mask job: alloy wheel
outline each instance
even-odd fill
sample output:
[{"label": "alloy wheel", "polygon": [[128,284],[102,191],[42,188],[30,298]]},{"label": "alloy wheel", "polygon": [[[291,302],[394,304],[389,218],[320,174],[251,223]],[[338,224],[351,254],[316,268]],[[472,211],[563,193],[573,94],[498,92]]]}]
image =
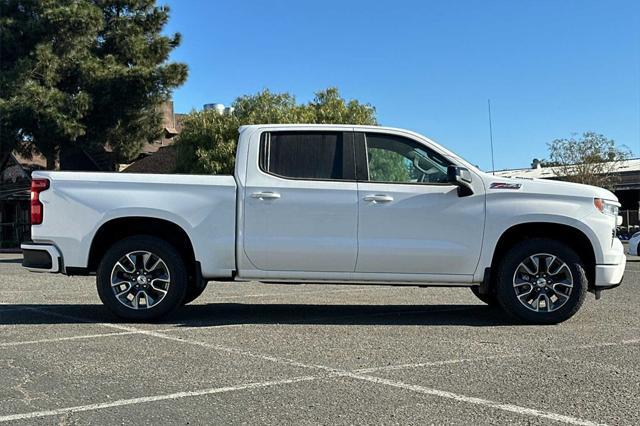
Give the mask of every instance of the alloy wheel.
[{"label": "alloy wheel", "polygon": [[150,309],[162,302],[168,292],[171,282],[170,272],[165,262],[157,255],[148,251],[135,251],[126,254],[117,261],[111,271],[111,288],[117,300],[126,307],[135,310]]},{"label": "alloy wheel", "polygon": [[554,255],[546,253],[538,253],[528,257],[519,264],[513,276],[513,288],[520,303],[530,310],[537,312],[552,312],[561,308],[570,298],[573,288],[573,276],[569,267],[564,261]]}]

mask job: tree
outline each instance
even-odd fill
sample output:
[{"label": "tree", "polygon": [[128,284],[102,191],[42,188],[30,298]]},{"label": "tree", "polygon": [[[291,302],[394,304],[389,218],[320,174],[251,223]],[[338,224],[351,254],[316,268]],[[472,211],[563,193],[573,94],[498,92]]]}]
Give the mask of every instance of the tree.
[{"label": "tree", "polygon": [[340,95],[338,89],[334,87],[331,87],[315,93],[314,99],[307,104],[301,106],[303,117],[308,123],[327,124],[349,124],[376,125],[377,121],[375,117],[375,108],[368,104],[363,104],[356,100],[345,101]]},{"label": "tree", "polygon": [[412,177],[410,163],[408,165],[406,158],[395,152],[387,150],[374,148],[369,148],[368,152],[369,172],[371,180],[382,182],[408,182]]},{"label": "tree", "polygon": [[288,93],[275,93],[265,90],[253,95],[240,96],[231,104],[235,111],[231,114],[220,114],[213,109],[189,113],[183,122],[183,128],[176,145],[177,153],[177,172],[182,173],[215,174],[232,174],[234,169],[236,144],[238,139],[238,128],[243,125],[256,124],[319,123],[328,124],[355,124],[376,125],[375,108],[368,104],[363,104],[355,100],[347,101],[341,97],[337,88],[329,88],[316,93],[314,99],[306,104],[297,104],[294,96]]},{"label": "tree", "polygon": [[206,174],[232,174],[234,169],[235,152],[240,122],[235,115],[222,115],[212,109],[189,113],[182,122],[183,127],[176,144],[176,172],[181,173]]},{"label": "tree", "polygon": [[169,8],[155,6],[155,0],[0,0],[0,136],[4,144],[0,148],[4,153],[15,149],[27,156],[37,153],[45,155],[48,169],[54,168],[60,151],[74,147],[108,146],[114,151],[117,161],[126,161],[136,156],[145,142],[155,139],[160,133],[161,115],[157,107],[170,96],[171,90],[184,82],[187,74],[186,64],[167,63],[169,53],[180,43],[180,35],[166,36],[160,34],[169,17]]},{"label": "tree", "polygon": [[549,164],[553,164],[553,171],[564,180],[613,189],[618,179],[616,173],[621,162],[629,158],[632,153],[625,146],[617,147],[614,141],[594,132],[584,132],[581,138],[557,139],[548,144],[549,154]]}]

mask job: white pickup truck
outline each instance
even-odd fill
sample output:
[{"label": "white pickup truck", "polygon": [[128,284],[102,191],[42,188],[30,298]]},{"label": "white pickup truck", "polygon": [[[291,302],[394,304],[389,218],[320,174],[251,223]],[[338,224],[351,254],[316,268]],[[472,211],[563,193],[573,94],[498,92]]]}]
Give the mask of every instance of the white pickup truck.
[{"label": "white pickup truck", "polygon": [[32,187],[32,242],[23,244],[24,266],[30,270],[75,275],[96,274],[99,298],[115,315],[141,321],[155,319],[200,296],[208,281],[239,280],[387,284],[417,286],[468,286],[485,303],[498,305],[518,320],[530,323],[556,323],[568,319],[580,308],[588,290],[596,294],[621,284],[626,262],[622,245],[615,234],[619,203],[613,193],[600,188],[556,181],[509,179],[486,174],[453,153],[417,133],[393,128],[341,125],[255,125],[241,127],[234,176],[160,175],[34,171]]}]

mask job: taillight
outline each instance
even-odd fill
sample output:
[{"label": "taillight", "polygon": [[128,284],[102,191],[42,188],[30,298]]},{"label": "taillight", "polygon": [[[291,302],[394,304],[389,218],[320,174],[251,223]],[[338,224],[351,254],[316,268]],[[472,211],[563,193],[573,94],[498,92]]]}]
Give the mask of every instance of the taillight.
[{"label": "taillight", "polygon": [[36,225],[41,224],[43,220],[43,211],[44,207],[39,198],[39,194],[49,188],[49,179],[33,179],[31,183],[31,224]]}]

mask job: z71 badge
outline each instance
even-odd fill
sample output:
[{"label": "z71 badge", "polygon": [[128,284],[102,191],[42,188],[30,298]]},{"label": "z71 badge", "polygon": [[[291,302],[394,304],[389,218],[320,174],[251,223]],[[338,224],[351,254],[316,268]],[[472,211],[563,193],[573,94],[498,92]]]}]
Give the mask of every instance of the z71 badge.
[{"label": "z71 badge", "polygon": [[496,182],[490,184],[490,189],[500,189],[517,190],[521,188],[522,184],[516,183]]}]

